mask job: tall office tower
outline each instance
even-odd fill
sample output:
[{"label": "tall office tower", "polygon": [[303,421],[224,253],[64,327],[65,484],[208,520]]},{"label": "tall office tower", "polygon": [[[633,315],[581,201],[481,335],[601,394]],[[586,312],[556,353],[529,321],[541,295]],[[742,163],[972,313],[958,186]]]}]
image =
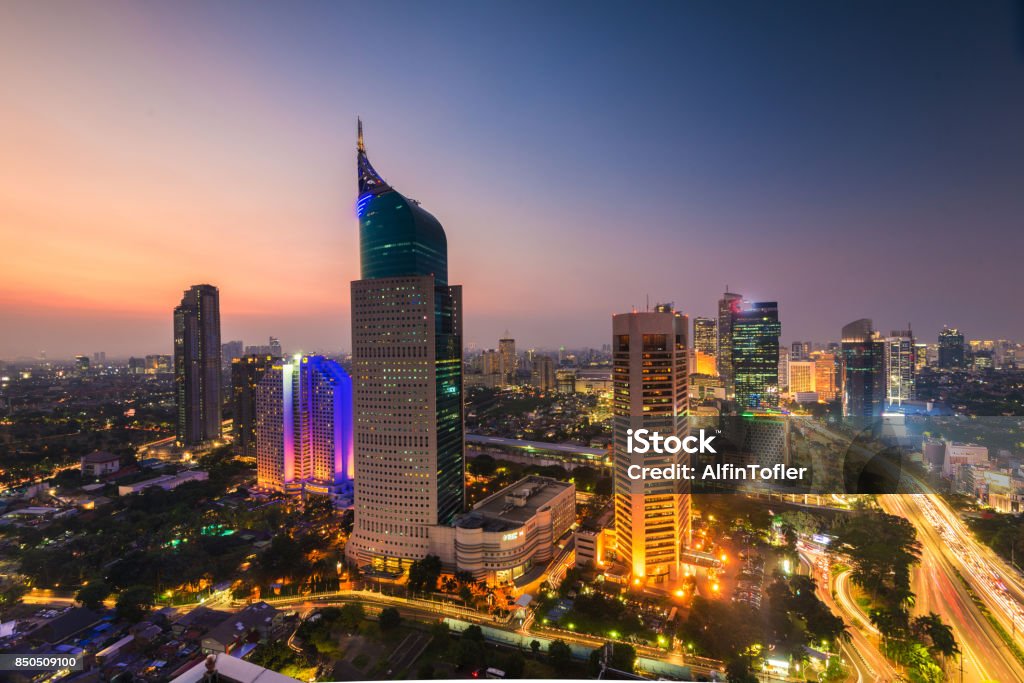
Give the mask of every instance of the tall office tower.
[{"label": "tall office tower", "polygon": [[914,361],[915,373],[918,373],[928,366],[928,360],[927,343],[914,343]]},{"label": "tall office tower", "polygon": [[938,341],[938,368],[943,369],[960,369],[965,367],[965,351],[964,336],[958,329],[945,327],[939,334]]},{"label": "tall office tower", "polygon": [[717,322],[714,318],[700,317],[695,317],[693,321],[693,347],[695,351],[712,357],[716,357],[717,351]]},{"label": "tall office tower", "polygon": [[820,351],[811,352],[811,359],[814,365],[814,390],[818,395],[820,401],[833,401],[838,395],[836,354]]},{"label": "tall office tower", "polygon": [[777,376],[778,388],[780,392],[785,388],[789,388],[790,370],[790,365],[791,361],[790,354],[790,349],[780,346],[779,351],[779,356]]},{"label": "tall office tower", "polygon": [[265,372],[275,364],[279,364],[281,359],[267,354],[263,355],[252,355],[233,357],[231,364],[231,396],[233,419],[233,447],[236,455],[255,458],[257,454],[256,439],[256,419],[257,415],[256,398],[257,387]]},{"label": "tall office tower", "polygon": [[106,355],[104,351],[93,352],[92,360],[94,364],[98,366],[102,366],[106,364]]},{"label": "tall office tower", "polygon": [[554,390],[556,385],[554,360],[550,356],[539,354],[534,354],[531,371],[531,384],[541,390],[546,391],[550,391]]},{"label": "tall office tower", "polygon": [[269,353],[277,357],[282,357],[283,353],[281,345],[279,339],[271,336],[268,341]]},{"label": "tall office tower", "polygon": [[733,327],[731,335],[732,348],[731,359],[736,401],[744,408],[770,408],[778,406],[779,392],[779,336],[782,328],[778,318],[778,306],[776,302],[752,302],[741,305],[739,310],[733,314]]},{"label": "tall office tower", "polygon": [[83,375],[89,372],[91,366],[89,356],[85,355],[77,355],[75,358],[75,366],[78,373]]},{"label": "tall office tower", "polygon": [[812,351],[812,343],[809,341],[796,341],[791,343],[790,352],[790,359],[794,361],[805,361],[810,359],[810,355]]},{"label": "tall office tower", "polygon": [[285,362],[277,359],[263,371],[256,387],[256,440],[257,486],[262,489],[294,494],[323,494],[337,501],[344,493],[353,478],[353,435],[352,382],[345,370],[336,362],[320,356],[298,356]]},{"label": "tall office tower", "polygon": [[717,338],[716,362],[718,373],[722,378],[727,398],[735,395],[734,377],[732,357],[732,334],[735,317],[740,308],[742,296],[736,293],[726,291],[718,303]]},{"label": "tall office tower", "polygon": [[177,420],[176,440],[179,446],[193,446],[221,438],[221,375],[222,367],[219,306],[219,290],[211,285],[201,283],[184,292],[181,303],[174,311],[174,374],[176,394]]},{"label": "tall office tower", "polygon": [[885,403],[885,343],[873,329],[871,319],[860,319],[843,327],[841,343],[843,384],[842,388],[843,396],[842,403],[844,417],[874,417],[882,414]]},{"label": "tall office tower", "polygon": [[509,337],[508,331],[506,331],[505,337],[499,340],[499,345],[498,350],[500,355],[502,380],[502,384],[507,386],[516,384],[516,375],[518,364],[518,360],[515,348],[515,340]]},{"label": "tall office tower", "polygon": [[790,361],[788,368],[789,375],[787,384],[789,393],[794,395],[798,393],[812,392],[816,391],[816,362],[807,360],[809,361]]},{"label": "tall office tower", "polygon": [[445,232],[436,218],[387,184],[372,167],[366,155],[360,121],[357,154],[359,193],[356,209],[359,218],[362,279],[352,283],[352,334],[354,375],[358,378],[354,398],[355,422],[355,469],[358,475],[355,487],[354,530],[345,549],[349,560],[394,571],[429,553],[429,528],[450,523],[464,508],[464,438],[461,286],[448,285],[447,245]]},{"label": "tall office tower", "polygon": [[492,388],[503,386],[504,376],[502,372],[503,367],[501,353],[494,349],[489,349],[481,352],[478,360],[481,373],[483,377],[483,385]]},{"label": "tall office tower", "polygon": [[613,315],[613,441],[616,544],[619,557],[626,563],[635,579],[662,583],[680,578],[683,554],[691,543],[690,488],[685,480],[631,479],[627,473],[628,466],[659,467],[690,463],[687,454],[629,453],[627,446],[628,430],[647,429],[668,436],[684,437],[688,432],[688,322],[686,317],[672,310],[671,306],[660,306],[654,311]]},{"label": "tall office tower", "polygon": [[715,357],[700,351],[694,351],[691,366],[694,372],[693,374],[698,374],[710,376],[717,376],[717,366]]},{"label": "tall office tower", "polygon": [[892,331],[885,341],[886,403],[890,406],[902,406],[903,402],[915,398],[915,385],[916,365],[915,360],[916,346],[912,331],[908,325],[908,329]]},{"label": "tall office tower", "polygon": [[232,361],[243,356],[244,348],[243,342],[240,340],[233,340],[222,344],[222,359],[225,365],[231,365]]}]

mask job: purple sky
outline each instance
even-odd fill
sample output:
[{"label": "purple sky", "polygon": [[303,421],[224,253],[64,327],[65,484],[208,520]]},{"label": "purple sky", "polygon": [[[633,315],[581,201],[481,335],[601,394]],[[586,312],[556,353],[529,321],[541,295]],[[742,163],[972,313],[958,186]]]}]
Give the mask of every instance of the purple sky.
[{"label": "purple sky", "polygon": [[588,5],[586,13],[550,3],[143,3],[13,2],[0,5],[0,255],[0,358],[106,351],[110,356],[170,351],[171,311],[188,285],[207,281],[221,288],[223,338],[256,343],[277,335],[289,351],[348,348],[348,282],[358,277],[354,155],[356,114],[363,116],[370,159],[388,182],[438,216],[449,236],[450,279],[465,286],[466,343],[489,348],[507,327],[522,347],[601,345],[609,340],[611,314],[668,299],[689,315],[711,315],[726,283],[749,298],[779,300],[784,339],[834,340],[845,322],[869,316],[883,332],[911,323],[921,339],[932,342],[943,324],[959,326],[969,338],[1024,338],[1020,261],[1024,242],[1024,18],[1013,3],[904,3]]}]

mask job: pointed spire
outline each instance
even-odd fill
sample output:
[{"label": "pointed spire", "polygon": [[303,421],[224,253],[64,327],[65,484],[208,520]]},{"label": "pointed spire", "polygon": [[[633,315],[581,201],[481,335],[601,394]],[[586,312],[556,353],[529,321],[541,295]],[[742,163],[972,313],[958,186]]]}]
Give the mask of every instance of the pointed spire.
[{"label": "pointed spire", "polygon": [[361,118],[357,118],[357,159],[358,187],[361,204],[364,195],[380,195],[392,189],[374,169],[370,163],[367,156],[364,142]]}]

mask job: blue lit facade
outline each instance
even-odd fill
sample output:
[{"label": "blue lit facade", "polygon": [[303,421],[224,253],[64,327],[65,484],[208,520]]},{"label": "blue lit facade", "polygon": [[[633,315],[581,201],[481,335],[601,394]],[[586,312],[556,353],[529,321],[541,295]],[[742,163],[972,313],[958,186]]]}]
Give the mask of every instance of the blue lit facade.
[{"label": "blue lit facade", "polygon": [[256,442],[257,484],[259,488],[297,495],[313,494],[329,496],[336,504],[347,505],[350,501],[354,454],[352,379],[336,361],[314,355],[276,362],[263,373],[256,387]]}]

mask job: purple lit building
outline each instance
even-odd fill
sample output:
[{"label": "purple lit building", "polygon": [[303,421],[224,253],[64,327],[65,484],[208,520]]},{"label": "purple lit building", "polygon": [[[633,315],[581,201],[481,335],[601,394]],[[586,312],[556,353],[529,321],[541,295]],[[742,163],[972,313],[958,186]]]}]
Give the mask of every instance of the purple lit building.
[{"label": "purple lit building", "polygon": [[316,494],[329,496],[338,506],[351,503],[353,463],[352,386],[350,377],[338,363],[320,356],[300,356],[276,363],[264,373],[256,388],[256,439],[257,485],[260,489],[298,495]]}]

